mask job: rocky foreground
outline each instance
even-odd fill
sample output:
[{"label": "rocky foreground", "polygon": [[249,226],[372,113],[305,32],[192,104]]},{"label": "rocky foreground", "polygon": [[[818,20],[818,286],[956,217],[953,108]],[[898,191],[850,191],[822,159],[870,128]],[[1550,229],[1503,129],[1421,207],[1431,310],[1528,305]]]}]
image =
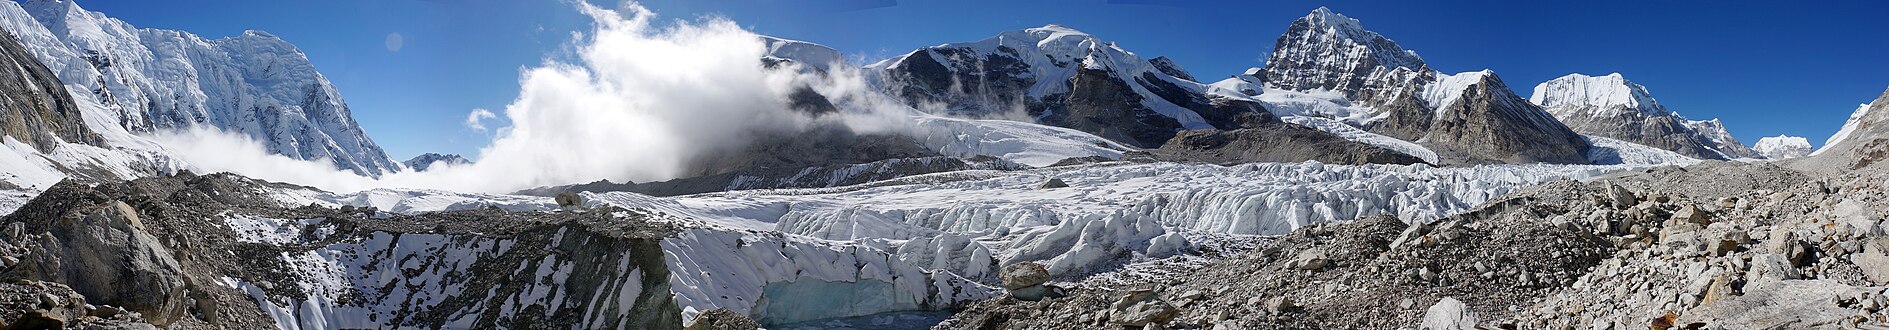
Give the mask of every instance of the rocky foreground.
[{"label": "rocky foreground", "polygon": [[[227,174],[197,176],[186,174],[108,183],[61,182],[1,221],[0,230],[0,329],[89,328],[262,329],[299,325],[305,328],[370,328],[393,327],[444,328],[681,328],[681,316],[671,291],[659,239],[674,235],[676,228],[649,220],[660,215],[613,208],[563,212],[510,212],[488,208],[407,216],[367,208],[282,207],[265,193],[282,186]],[[350,262],[340,274],[378,280],[379,287],[352,291],[341,279],[307,272],[311,258],[325,255],[343,257]],[[564,286],[585,287],[556,297],[595,302],[581,305],[545,303],[545,293],[563,291]],[[330,302],[334,289],[346,292]]]},{"label": "rocky foreground", "polygon": [[1436,222],[1414,225],[1386,216],[1301,228],[1237,256],[1207,263],[1159,262],[1075,283],[1050,283],[1034,274],[1031,264],[1006,268],[1004,278],[1009,295],[968,305],[938,329],[1083,329],[1118,328],[1230,329],[1329,328],[1718,329],[1879,328],[1889,320],[1889,240],[1883,220],[1889,179],[1881,174],[1816,174],[1767,163],[1748,164],[1712,162],[1690,167],[1666,167],[1587,181],[1565,180],[1539,185]]}]

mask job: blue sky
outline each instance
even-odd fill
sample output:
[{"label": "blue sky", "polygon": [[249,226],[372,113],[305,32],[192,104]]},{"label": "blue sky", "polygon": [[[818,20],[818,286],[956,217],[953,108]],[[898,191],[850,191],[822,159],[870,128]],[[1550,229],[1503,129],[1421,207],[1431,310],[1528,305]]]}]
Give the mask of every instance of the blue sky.
[{"label": "blue sky", "polygon": [[[1819,146],[1859,103],[1869,102],[1889,85],[1889,21],[1874,16],[1889,12],[1889,4],[1870,1],[1823,2],[1541,1],[1335,1],[1331,2],[1114,0],[1110,1],[998,1],[757,0],[697,1],[656,0],[641,2],[667,19],[696,19],[710,14],[730,18],[758,33],[825,44],[867,62],[929,45],[981,39],[1003,31],[1056,23],[1087,31],[1146,57],[1169,56],[1202,80],[1215,80],[1264,63],[1264,57],[1290,21],[1321,5],[1363,21],[1366,26],[1417,52],[1434,68],[1447,72],[1492,69],[1524,97],[1539,82],[1575,72],[1597,75],[1618,72],[1650,89],[1669,108],[1694,119],[1721,118],[1741,143],[1779,134],[1804,136]],[[142,27],[181,29],[212,38],[237,34],[246,29],[266,30],[298,45],[341,90],[362,127],[395,158],[404,159],[425,152],[449,152],[474,157],[490,136],[463,126],[463,119],[474,107],[499,111],[517,95],[518,70],[560,56],[573,31],[587,30],[588,22],[568,2],[547,0],[81,1],[81,5]],[[402,42],[396,52],[388,44],[389,35],[398,33]],[[592,1],[612,8],[616,1]]]}]

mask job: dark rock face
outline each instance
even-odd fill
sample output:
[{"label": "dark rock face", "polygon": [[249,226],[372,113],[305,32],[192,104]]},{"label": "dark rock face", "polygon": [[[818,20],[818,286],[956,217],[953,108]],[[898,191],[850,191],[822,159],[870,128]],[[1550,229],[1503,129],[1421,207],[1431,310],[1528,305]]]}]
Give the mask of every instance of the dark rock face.
[{"label": "dark rock face", "polygon": [[1558,116],[1561,121],[1576,131],[1591,135],[1612,138],[1676,152],[1691,157],[1703,159],[1725,159],[1725,157],[1707,146],[1709,142],[1702,140],[1676,118],[1672,116],[1649,116],[1636,112],[1615,112],[1600,116],[1582,116],[1578,117]]},{"label": "dark rock face", "polygon": [[1150,64],[1158,71],[1167,75],[1191,81],[1199,81],[1190,74],[1171,59],[1164,56],[1160,56],[1149,60]]},{"label": "dark rock face", "polygon": [[1256,162],[1292,162],[1312,160],[1330,164],[1408,164],[1423,163],[1422,159],[1399,152],[1363,143],[1346,140],[1326,132],[1298,125],[1281,123],[1252,128],[1245,128],[1227,131],[1210,129],[1183,131],[1160,148],[1150,151],[1157,159],[1171,161],[1193,161],[1227,165]]},{"label": "dark rock face", "polygon": [[[261,193],[269,184],[225,174],[199,176],[186,174],[90,185],[70,180],[60,183],[3,220],[19,225],[25,248],[0,248],[0,256],[22,260],[19,265],[0,269],[0,280],[42,281],[67,285],[94,303],[121,305],[160,326],[191,328],[268,328],[277,326],[266,311],[275,310],[309,323],[335,316],[303,308],[319,295],[321,304],[372,311],[371,320],[344,320],[370,328],[467,326],[477,328],[551,327],[556,328],[603,327],[681,329],[681,313],[672,297],[660,239],[674,235],[675,229],[664,223],[643,221],[655,214],[612,208],[581,212],[509,212],[485,209],[398,216],[363,208],[284,208]],[[271,241],[232,222],[235,217],[286,219],[274,229],[299,233]],[[297,284],[324,283],[321,267],[294,256],[330,256],[344,269],[335,289]]]},{"label": "dark rock face", "polygon": [[1173,136],[1174,132],[1182,128],[1181,123],[1171,118],[1141,108],[1142,97],[1136,93],[1121,80],[1117,79],[1105,71],[1080,69],[1071,82],[1072,90],[1063,101],[1061,111],[1032,111],[1037,113],[1046,112],[1038,121],[1044,124],[1071,128],[1091,133],[1104,138],[1143,148],[1155,147]]},{"label": "dark rock face", "polygon": [[[1145,61],[1101,39],[1059,26],[1012,31],[982,41],[923,48],[876,67],[877,80],[893,95],[916,107],[956,116],[1017,118],[1026,116],[1041,124],[1072,128],[1137,147],[1156,148],[1180,130],[1194,128],[1233,129],[1277,120],[1258,103],[1223,98],[1200,93],[1191,75],[1165,57]],[[1072,48],[1056,45],[1081,45]]]},{"label": "dark rock face", "polygon": [[1441,113],[1424,140],[1445,159],[1456,159],[1464,163],[1586,163],[1585,154],[1590,145],[1576,133],[1539,108],[1516,95],[1493,73],[1487,73],[1446,108],[1438,109]]},{"label": "dark rock face", "polygon": [[77,105],[60,80],[21,45],[11,33],[0,33],[0,72],[0,93],[7,96],[0,100],[0,135],[9,136],[32,145],[41,152],[51,152],[57,141],[101,145],[103,140],[85,125]]},{"label": "dark rock face", "polygon": [[1043,100],[1029,100],[1026,93],[1036,81],[1027,64],[1019,60],[1015,49],[999,46],[994,54],[981,54],[969,48],[929,48],[916,51],[896,65],[886,70],[882,79],[897,82],[898,87],[888,92],[914,105],[941,104],[946,105],[945,114],[974,117],[996,116],[1021,109],[1042,107]]}]

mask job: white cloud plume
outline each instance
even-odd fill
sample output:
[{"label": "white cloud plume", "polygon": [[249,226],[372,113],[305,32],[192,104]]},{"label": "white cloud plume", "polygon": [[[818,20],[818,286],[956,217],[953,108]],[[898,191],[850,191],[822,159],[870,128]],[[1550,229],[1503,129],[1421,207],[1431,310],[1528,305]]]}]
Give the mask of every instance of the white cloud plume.
[{"label": "white cloud plume", "polygon": [[[496,127],[494,139],[480,150],[476,163],[435,167],[425,172],[402,172],[371,179],[335,169],[325,161],[301,161],[267,153],[261,145],[238,135],[198,128],[156,137],[200,171],[228,171],[261,179],[302,184],[333,191],[346,192],[383,187],[429,188],[477,192],[508,192],[532,187],[589,182],[601,179],[642,182],[674,178],[686,173],[690,162],[711,152],[744,146],[759,132],[803,129],[818,121],[834,121],[863,134],[908,129],[915,110],[872,90],[856,69],[841,65],[823,75],[793,68],[767,69],[760,60],[768,51],[760,37],[725,19],[715,18],[657,26],[654,13],[632,3],[615,12],[579,1],[578,9],[595,21],[589,33],[573,33],[572,62],[551,61],[520,73],[520,95],[503,109],[505,127]],[[804,86],[829,97],[842,110],[839,115],[812,117],[788,109],[788,95]],[[466,126],[484,132],[487,120],[497,119],[500,114],[477,108],[466,116]]]},{"label": "white cloud plume", "polygon": [[488,119],[496,118],[496,114],[488,110],[481,108],[476,108],[469,112],[464,122],[467,127],[482,132],[487,130],[487,127],[483,124],[483,120]]}]

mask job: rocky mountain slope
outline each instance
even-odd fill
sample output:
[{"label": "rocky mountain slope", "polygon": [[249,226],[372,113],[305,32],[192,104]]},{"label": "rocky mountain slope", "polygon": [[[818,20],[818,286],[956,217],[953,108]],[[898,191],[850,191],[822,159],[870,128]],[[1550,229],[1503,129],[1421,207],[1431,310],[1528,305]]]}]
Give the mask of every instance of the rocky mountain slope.
[{"label": "rocky mountain slope", "polygon": [[103,144],[102,138],[87,127],[76,102],[72,99],[56,76],[44,66],[11,34],[0,35],[0,95],[4,95],[4,99],[0,99],[0,134],[30,144],[42,153],[48,153],[61,142],[81,143],[95,145]]},{"label": "rocky mountain slope", "polygon": [[1849,170],[1858,170],[1883,164],[1882,160],[1889,158],[1889,127],[1889,90],[1885,90],[1883,94],[1870,103],[1859,106],[1842,127],[1819,149],[1803,162],[1804,167]]},{"label": "rocky mountain slope", "polygon": [[241,134],[263,143],[271,152],[305,160],[328,159],[337,167],[373,177],[398,170],[398,165],[365,135],[337,91],[296,47],[266,32],[254,31],[219,39],[206,39],[187,32],[159,29],[140,29],[98,12],[87,11],[70,0],[34,0],[0,3],[0,27],[13,34],[73,92],[90,94],[112,124],[132,133],[206,126]]},{"label": "rocky mountain slope", "polygon": [[1579,74],[1571,74],[1537,85],[1530,97],[1531,102],[1542,107],[1571,128],[1583,134],[1606,137],[1673,151],[1695,158],[1717,159],[1753,158],[1762,156],[1734,140],[1715,119],[1695,123],[1666,108],[1655,99],[1645,87],[1627,80],[1617,72],[1603,76],[1590,76]]},{"label": "rocky mountain slope", "polygon": [[1585,139],[1536,106],[1515,95],[1493,72],[1485,71],[1451,75],[1434,72],[1417,55],[1377,33],[1364,29],[1360,21],[1320,8],[1296,20],[1277,41],[1266,66],[1213,84],[1215,88],[1249,95],[1267,103],[1276,115],[1332,118],[1371,133],[1420,144],[1436,153],[1445,164],[1507,162],[1586,163],[1585,155],[1589,146]]},{"label": "rocky mountain slope", "polygon": [[1767,158],[1774,159],[1787,159],[1808,156],[1814,151],[1807,139],[1800,137],[1780,135],[1773,137],[1765,137],[1760,139],[1754,144],[1753,149]]}]

